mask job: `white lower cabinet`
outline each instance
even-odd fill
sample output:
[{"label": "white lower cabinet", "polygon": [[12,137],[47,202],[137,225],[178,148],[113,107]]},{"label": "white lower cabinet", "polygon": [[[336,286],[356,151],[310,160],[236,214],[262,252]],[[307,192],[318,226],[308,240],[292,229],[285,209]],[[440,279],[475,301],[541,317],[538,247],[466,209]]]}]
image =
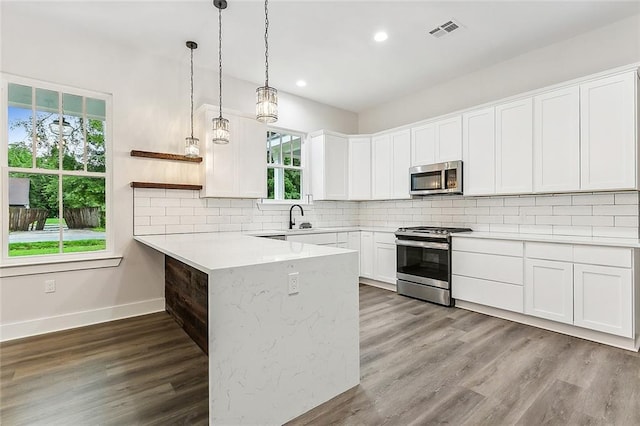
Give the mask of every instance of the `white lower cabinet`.
[{"label": "white lower cabinet", "polygon": [[633,337],[633,283],[631,269],[603,266],[575,264],[574,269],[574,295],[575,299],[574,324],[582,327],[630,338]]},{"label": "white lower cabinet", "polygon": [[[357,251],[359,254],[359,259],[363,258],[360,253],[361,251],[361,239],[359,231],[353,231],[347,233],[347,244],[346,248]],[[358,261],[359,277],[361,274],[361,260]]]},{"label": "white lower cabinet", "polygon": [[[634,285],[634,249],[630,248],[556,243],[528,242],[507,241],[458,237],[454,236],[452,244],[452,295],[454,299],[520,313],[578,327],[631,339],[635,336]],[[585,333],[576,331],[577,335],[583,337]]]},{"label": "white lower cabinet", "polygon": [[373,279],[374,273],[373,269],[374,261],[374,247],[373,232],[365,231],[360,231],[360,258],[361,276],[364,277]]},{"label": "white lower cabinet", "polygon": [[573,263],[534,259],[527,259],[525,263],[525,313],[534,316],[564,323],[573,324],[574,295],[573,280]]},{"label": "white lower cabinet", "polygon": [[395,234],[386,232],[378,232],[360,231],[360,252],[361,276],[367,278],[395,285],[396,281],[396,257]]}]

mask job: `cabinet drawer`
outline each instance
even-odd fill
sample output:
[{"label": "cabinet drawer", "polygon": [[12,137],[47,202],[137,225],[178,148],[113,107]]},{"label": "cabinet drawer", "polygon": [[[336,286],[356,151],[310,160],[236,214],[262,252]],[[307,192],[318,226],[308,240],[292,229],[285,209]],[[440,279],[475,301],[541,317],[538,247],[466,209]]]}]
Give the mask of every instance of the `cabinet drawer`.
[{"label": "cabinet drawer", "polygon": [[523,256],[523,242],[519,241],[491,240],[487,239],[465,238],[460,238],[452,237],[452,250],[487,254],[495,254],[509,256]]},{"label": "cabinet drawer", "polygon": [[530,242],[525,243],[526,254],[526,258],[541,259],[558,261],[573,262],[573,246],[566,244],[544,243]]},{"label": "cabinet drawer", "polygon": [[523,287],[515,285],[455,275],[452,275],[452,294],[454,299],[462,300],[511,311],[522,313],[524,312],[524,306]]},{"label": "cabinet drawer", "polygon": [[523,286],[523,258],[485,254],[454,251],[452,253],[452,273],[458,275],[475,278],[485,279]]},{"label": "cabinet drawer", "polygon": [[632,249],[627,248],[591,246],[581,245],[575,245],[573,250],[574,262],[579,263],[610,266],[614,266],[626,268],[630,268],[632,265]]},{"label": "cabinet drawer", "polygon": [[344,243],[348,242],[348,232],[340,232],[338,233],[337,234],[337,242],[340,243]]},{"label": "cabinet drawer", "polygon": [[312,244],[324,245],[327,244],[335,244],[337,241],[337,233],[318,233],[320,234],[296,235],[289,235],[286,237],[287,241],[291,241]]},{"label": "cabinet drawer", "polygon": [[375,232],[374,235],[374,240],[376,243],[380,243],[395,244],[395,240],[396,238],[394,233],[380,232]]}]

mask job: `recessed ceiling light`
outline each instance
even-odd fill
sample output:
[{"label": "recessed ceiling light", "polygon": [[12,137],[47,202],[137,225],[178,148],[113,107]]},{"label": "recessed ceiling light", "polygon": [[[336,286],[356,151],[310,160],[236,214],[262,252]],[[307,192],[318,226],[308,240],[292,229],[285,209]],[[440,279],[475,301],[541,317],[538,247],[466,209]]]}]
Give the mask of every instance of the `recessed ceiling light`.
[{"label": "recessed ceiling light", "polygon": [[297,86],[300,87],[305,87],[307,85],[306,81],[302,80],[298,80],[296,83]]},{"label": "recessed ceiling light", "polygon": [[377,42],[382,42],[388,39],[388,35],[386,32],[380,31],[382,32],[377,32],[374,36],[374,40]]}]

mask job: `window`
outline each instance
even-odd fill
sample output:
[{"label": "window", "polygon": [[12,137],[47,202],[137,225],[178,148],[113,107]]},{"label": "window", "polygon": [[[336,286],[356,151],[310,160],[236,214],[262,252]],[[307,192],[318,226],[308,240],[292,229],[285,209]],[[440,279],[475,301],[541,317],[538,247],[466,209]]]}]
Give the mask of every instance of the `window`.
[{"label": "window", "polygon": [[267,133],[267,198],[270,200],[287,200],[298,201],[302,200],[303,194],[303,178],[302,143],[303,135],[270,130]]},{"label": "window", "polygon": [[108,163],[108,107],[110,100],[108,95],[78,91],[11,78],[3,87],[7,102],[6,107],[7,115],[2,147],[2,172],[3,188],[7,188],[7,196],[3,197],[3,258],[22,258],[31,256],[68,257],[73,254],[80,258],[84,252],[107,252],[110,244],[107,231],[109,226],[108,190],[109,186]]}]

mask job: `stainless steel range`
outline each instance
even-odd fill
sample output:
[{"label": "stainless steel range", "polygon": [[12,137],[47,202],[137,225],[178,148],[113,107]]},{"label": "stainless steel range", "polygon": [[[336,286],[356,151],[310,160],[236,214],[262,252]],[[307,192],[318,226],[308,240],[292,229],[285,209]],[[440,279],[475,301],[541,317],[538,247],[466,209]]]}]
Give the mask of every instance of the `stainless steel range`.
[{"label": "stainless steel range", "polygon": [[458,232],[471,232],[469,228],[454,228],[421,226],[415,227],[399,228],[396,233],[397,257],[397,293],[403,295],[447,306],[453,306],[454,301],[451,297],[451,234]]}]

